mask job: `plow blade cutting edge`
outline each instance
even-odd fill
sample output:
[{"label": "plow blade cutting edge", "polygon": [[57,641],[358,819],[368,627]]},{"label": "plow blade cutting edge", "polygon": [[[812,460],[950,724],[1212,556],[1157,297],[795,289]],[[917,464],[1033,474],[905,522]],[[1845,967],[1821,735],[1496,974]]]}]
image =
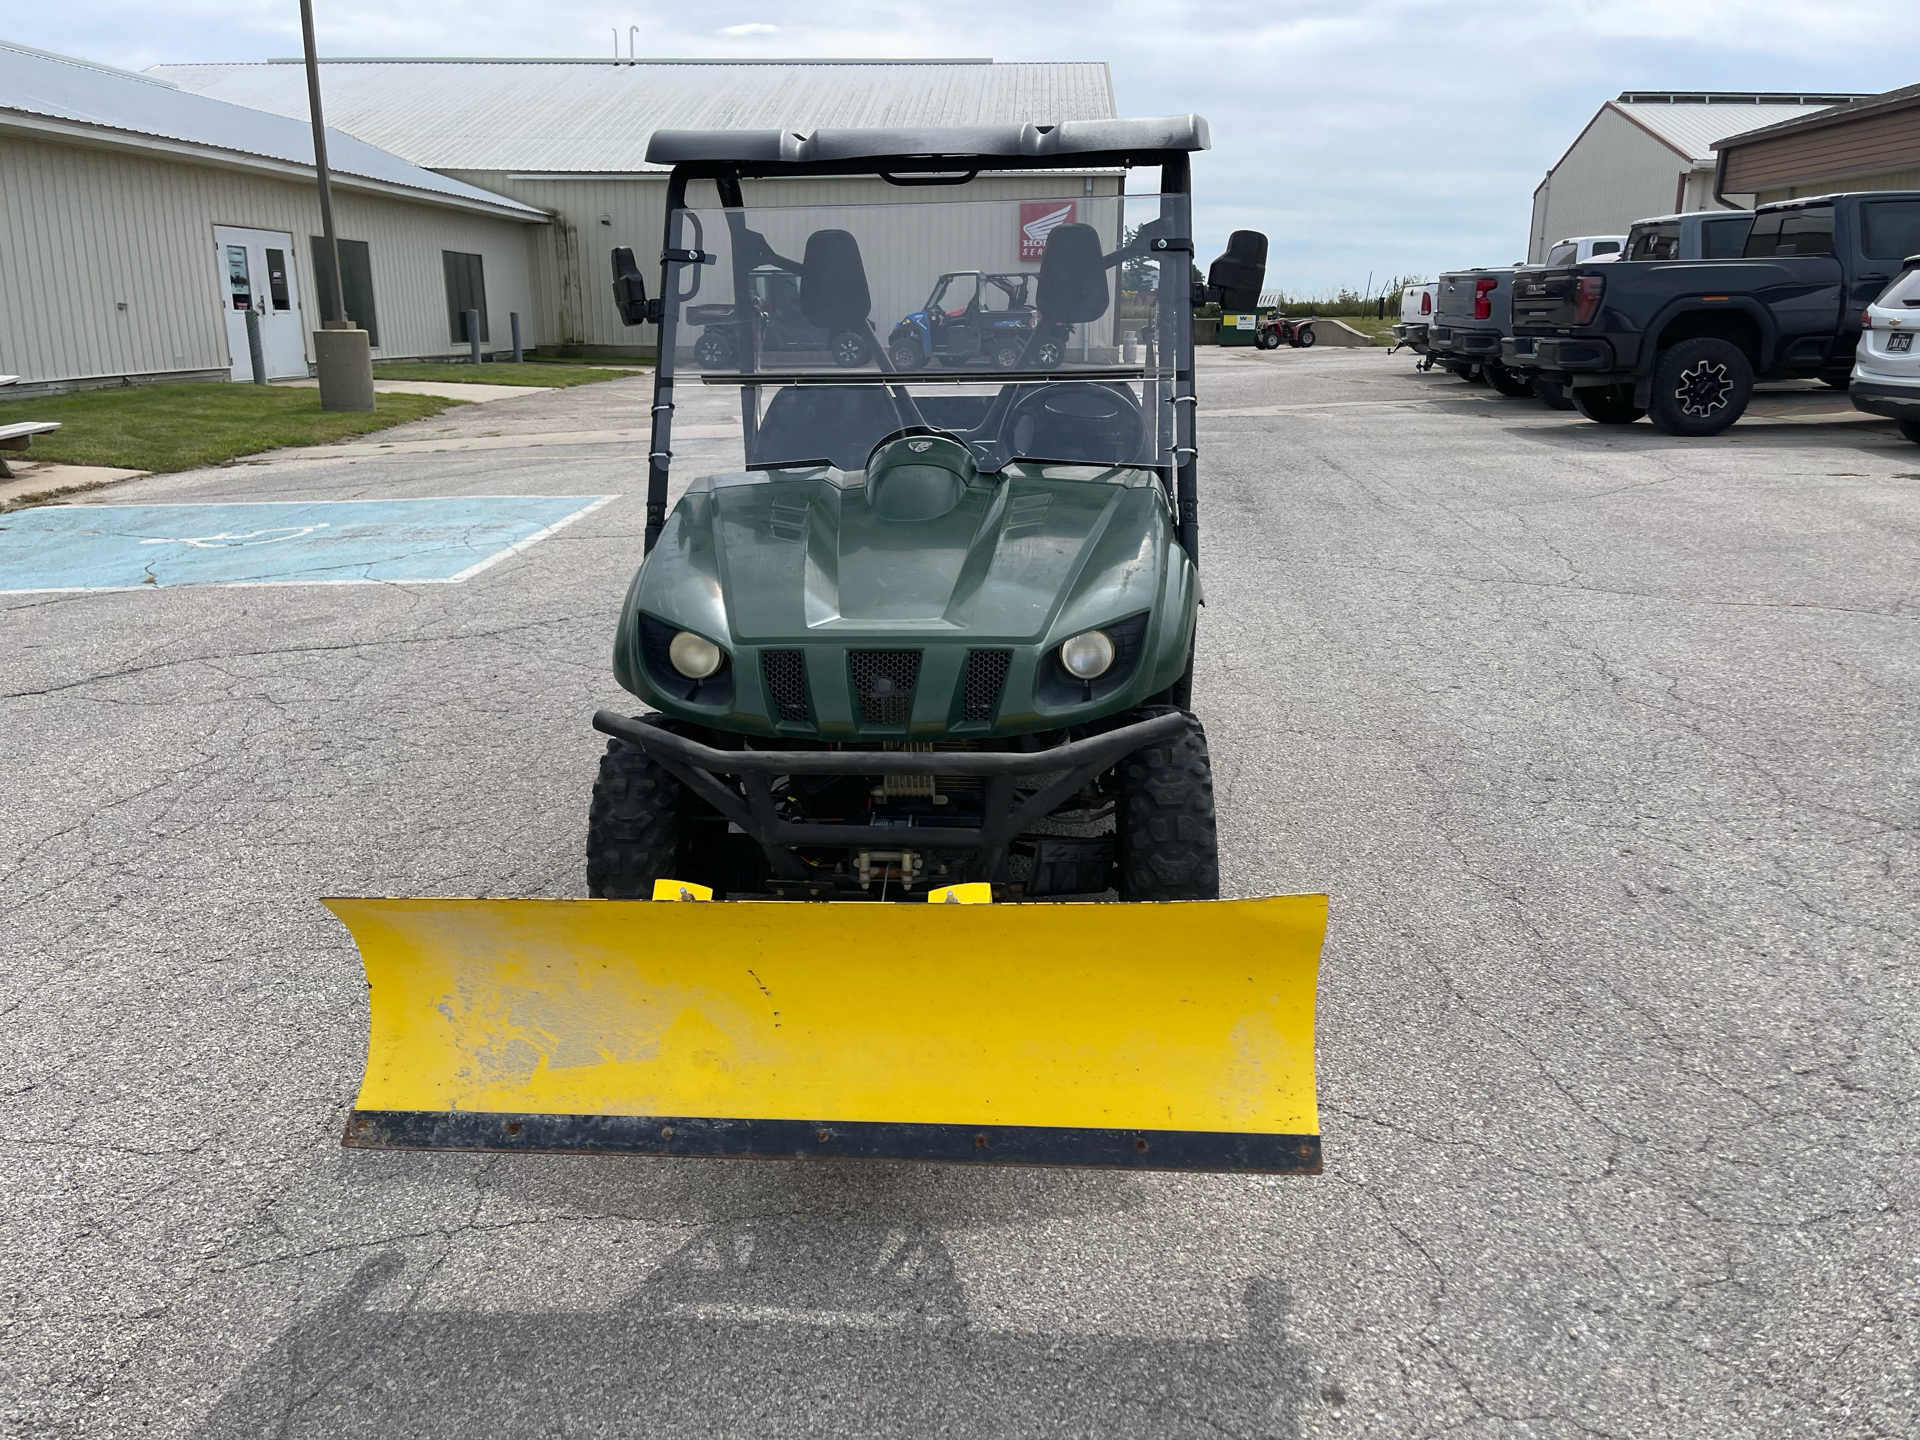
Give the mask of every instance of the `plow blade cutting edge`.
[{"label": "plow blade cutting edge", "polygon": [[945,1161],[1318,1174],[1321,1165],[1313,1064],[1315,985],[1327,914],[1324,895],[1250,900],[1151,904],[955,905],[336,898],[324,901],[354,934],[369,978],[371,1031],[366,1076],[343,1143],[374,1148]]}]

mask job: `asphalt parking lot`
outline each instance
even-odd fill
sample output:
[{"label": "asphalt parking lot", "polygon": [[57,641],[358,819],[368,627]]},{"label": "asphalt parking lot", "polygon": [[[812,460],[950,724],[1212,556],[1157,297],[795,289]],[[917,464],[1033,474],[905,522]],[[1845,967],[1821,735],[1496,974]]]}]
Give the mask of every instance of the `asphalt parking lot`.
[{"label": "asphalt parking lot", "polygon": [[[1211,733],[1229,894],[1327,891],[1333,910],[1318,1012],[1325,1175],[1313,1179],[342,1151],[366,1036],[363,975],[322,894],[582,895],[584,822],[615,614],[641,547],[646,378],[473,406],[353,443],[94,491],[90,506],[221,505],[228,515],[153,546],[155,575],[0,595],[8,798],[0,813],[6,1339],[4,1434],[27,1436],[831,1435],[1889,1437],[1920,1432],[1915,812],[1920,789],[1920,449],[1816,386],[1766,391],[1739,427],[1708,441],[1592,424],[1364,350],[1203,355],[1203,614],[1196,704]],[[283,573],[239,589],[174,582],[191,542],[279,530],[238,506],[401,501],[447,497],[468,507],[418,545],[432,573]],[[737,423],[709,396],[684,409],[679,461],[719,465]],[[469,501],[550,498],[547,509],[476,518]]]}]

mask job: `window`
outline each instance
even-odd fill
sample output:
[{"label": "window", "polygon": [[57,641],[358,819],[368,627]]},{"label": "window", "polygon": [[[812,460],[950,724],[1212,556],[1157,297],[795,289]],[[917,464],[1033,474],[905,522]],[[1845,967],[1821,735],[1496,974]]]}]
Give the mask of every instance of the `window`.
[{"label": "window", "polygon": [[1744,248],[1744,258],[1788,257],[1833,254],[1833,210],[1823,206],[1805,209],[1765,212],[1756,218]]},{"label": "window", "polygon": [[467,311],[478,311],[479,340],[484,343],[490,340],[482,255],[443,251],[443,255],[451,340],[468,345],[473,341],[467,330]]},{"label": "window", "polygon": [[265,252],[272,309],[277,312],[283,312],[291,309],[290,291],[287,279],[285,251],[268,247]]},{"label": "window", "polygon": [[[380,346],[370,266],[370,254],[367,242],[339,239],[337,243],[342,285],[345,295],[345,316],[351,323],[368,332],[370,349]],[[316,236],[310,238],[314,269],[317,278],[316,293],[321,307],[318,318],[323,321],[335,314],[333,302],[332,269],[326,262],[324,238]]]},{"label": "window", "polygon": [[1574,263],[1578,249],[1577,244],[1563,242],[1552,247],[1547,254],[1544,262],[1545,266],[1554,267]]},{"label": "window", "polygon": [[1701,231],[1701,256],[1708,259],[1739,258],[1743,255],[1748,234],[1753,224],[1750,216],[1702,222]]},{"label": "window", "polygon": [[1603,254],[1617,253],[1621,248],[1619,242],[1611,240],[1604,240],[1595,242],[1589,254],[1596,256]]},{"label": "window", "polygon": [[1920,200],[1883,200],[1866,202],[1862,206],[1862,249],[1867,258],[1901,260],[1920,253]]},{"label": "window", "polygon": [[1635,226],[1629,238],[1626,258],[1634,261],[1679,259],[1681,227],[1678,223],[1643,227]]},{"label": "window", "polygon": [[225,249],[232,308],[239,311],[245,311],[251,308],[252,298],[247,252],[244,246],[229,245]]}]

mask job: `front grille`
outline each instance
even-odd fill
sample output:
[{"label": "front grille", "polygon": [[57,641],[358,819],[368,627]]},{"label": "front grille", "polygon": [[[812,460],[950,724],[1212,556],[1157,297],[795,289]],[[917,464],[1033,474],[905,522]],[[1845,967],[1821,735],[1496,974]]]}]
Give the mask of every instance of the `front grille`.
[{"label": "front grille", "polygon": [[910,717],[921,652],[914,650],[853,650],[848,653],[852,684],[865,723],[876,725],[904,726]]},{"label": "front grille", "polygon": [[1010,664],[1011,652],[1004,650],[974,650],[969,652],[963,683],[962,706],[962,719],[968,721],[991,721],[995,716]]},{"label": "front grille", "polygon": [[764,681],[770,698],[779,718],[784,721],[806,721],[809,715],[804,652],[797,650],[765,650],[760,653]]}]

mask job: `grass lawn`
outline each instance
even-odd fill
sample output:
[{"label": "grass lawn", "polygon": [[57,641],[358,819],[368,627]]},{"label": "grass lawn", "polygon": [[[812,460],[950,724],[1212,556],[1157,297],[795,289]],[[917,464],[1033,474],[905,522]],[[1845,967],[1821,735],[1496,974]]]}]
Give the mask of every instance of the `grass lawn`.
[{"label": "grass lawn", "polygon": [[636,372],[594,368],[590,366],[551,362],[487,363],[477,366],[468,363],[394,362],[374,365],[373,373],[375,380],[427,380],[454,383],[557,387],[567,387],[629,377]]},{"label": "grass lawn", "polygon": [[229,383],[139,385],[0,403],[0,422],[35,420],[60,421],[62,430],[36,437],[26,458],[162,472],[195,468],[275,448],[336,442],[439,413],[460,402],[407,394],[378,394],[374,413],[321,411],[318,389]]}]

